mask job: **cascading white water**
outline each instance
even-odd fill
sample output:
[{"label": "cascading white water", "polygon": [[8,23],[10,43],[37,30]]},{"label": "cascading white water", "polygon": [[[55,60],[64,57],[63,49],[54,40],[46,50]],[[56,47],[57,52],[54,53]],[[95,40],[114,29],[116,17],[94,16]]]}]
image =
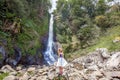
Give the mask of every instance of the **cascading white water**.
[{"label": "cascading white water", "polygon": [[52,12],[53,14],[53,12],[56,8],[57,3],[55,3],[59,0],[50,0],[50,1],[52,5],[52,6],[49,10],[50,15],[51,17],[50,16],[49,29],[49,34],[48,41],[47,48],[44,54],[44,58],[46,62],[50,65],[51,65],[56,61],[56,57],[55,59],[56,55],[54,53],[52,47],[53,49],[53,44],[52,46],[53,42],[53,22],[54,24],[53,16]]}]

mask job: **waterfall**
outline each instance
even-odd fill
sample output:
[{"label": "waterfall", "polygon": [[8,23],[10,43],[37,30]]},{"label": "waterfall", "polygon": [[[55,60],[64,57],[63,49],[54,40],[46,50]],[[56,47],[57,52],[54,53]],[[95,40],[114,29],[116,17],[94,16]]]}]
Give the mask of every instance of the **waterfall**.
[{"label": "waterfall", "polygon": [[47,63],[47,64],[52,65],[56,60],[56,55],[53,50],[52,47],[53,49],[53,22],[54,24],[53,16],[55,15],[52,14],[53,12],[56,8],[57,2],[56,4],[57,0],[50,0],[50,1],[52,5],[52,6],[49,10],[50,16],[49,29],[49,35],[48,39],[47,48],[44,54],[44,58]]}]

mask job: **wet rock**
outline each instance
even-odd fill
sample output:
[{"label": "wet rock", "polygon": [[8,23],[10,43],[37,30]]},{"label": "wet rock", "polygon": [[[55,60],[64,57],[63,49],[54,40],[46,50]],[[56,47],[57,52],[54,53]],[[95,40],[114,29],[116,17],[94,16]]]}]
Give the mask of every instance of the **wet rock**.
[{"label": "wet rock", "polygon": [[5,49],[1,46],[0,47],[0,52],[2,55],[3,59],[5,59],[6,55]]},{"label": "wet rock", "polygon": [[43,65],[43,56],[42,51],[39,47],[36,51],[35,58],[35,65]]},{"label": "wet rock", "polygon": [[15,67],[17,65],[17,61],[11,58],[7,58],[6,61],[6,63],[12,66],[13,67]]},{"label": "wet rock", "polygon": [[56,54],[58,52],[58,48],[62,48],[62,45],[58,42],[54,42],[53,45],[53,49],[55,52]]},{"label": "wet rock", "polygon": [[22,54],[21,50],[18,46],[14,46],[14,53],[15,61],[18,62],[14,65],[16,66],[19,62],[21,60]]},{"label": "wet rock", "polygon": [[0,46],[0,57],[1,55],[0,60],[0,67],[2,67],[4,63],[4,61],[6,57],[6,53],[4,47]]},{"label": "wet rock", "polygon": [[13,67],[17,66],[17,65],[20,61],[22,56],[21,49],[19,47],[15,46],[14,47],[14,58],[10,58],[10,57],[6,59],[6,63],[12,66]]},{"label": "wet rock", "polygon": [[47,46],[46,44],[48,43],[46,43],[48,39],[48,33],[45,34],[45,35],[41,37],[40,42],[41,42],[43,46],[42,47],[42,52],[44,52],[46,50]]},{"label": "wet rock", "polygon": [[27,65],[34,65],[35,64],[35,60],[34,56],[28,55],[27,55],[26,59],[27,63],[26,61]]}]

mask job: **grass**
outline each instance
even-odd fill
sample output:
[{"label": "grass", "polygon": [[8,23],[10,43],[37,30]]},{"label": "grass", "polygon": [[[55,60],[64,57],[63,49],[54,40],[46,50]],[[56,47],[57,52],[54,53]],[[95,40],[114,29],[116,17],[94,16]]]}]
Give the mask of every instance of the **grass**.
[{"label": "grass", "polygon": [[120,37],[120,26],[114,26],[116,27],[112,27],[108,29],[107,29],[106,33],[103,33],[106,35],[100,36],[98,40],[96,40],[95,44],[84,49],[80,49],[75,52],[71,54],[72,53],[66,54],[66,57],[68,61],[72,61],[74,59],[87,54],[90,52],[92,52],[96,50],[96,48],[107,48],[110,52],[115,51],[119,51],[120,49],[120,42],[114,43],[113,44],[113,39],[114,41],[115,37]]},{"label": "grass", "polygon": [[93,51],[97,48],[106,48],[110,51],[116,51],[120,50],[120,42],[114,43],[113,44],[113,39],[114,41],[115,37],[120,37],[120,31],[119,33],[120,29],[120,26],[116,26],[116,27],[109,28],[105,34],[106,35],[101,36],[97,42],[96,43],[96,44],[88,48],[89,51]]},{"label": "grass", "polygon": [[7,75],[8,77],[9,73],[3,73],[1,74],[0,75],[0,80],[3,80]]}]

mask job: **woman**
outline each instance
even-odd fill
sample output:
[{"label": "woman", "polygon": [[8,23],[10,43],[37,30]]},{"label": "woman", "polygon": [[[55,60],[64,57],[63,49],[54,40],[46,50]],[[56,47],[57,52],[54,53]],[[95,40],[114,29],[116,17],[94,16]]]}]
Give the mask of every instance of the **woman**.
[{"label": "woman", "polygon": [[64,55],[62,49],[60,47],[58,50],[58,54],[59,58],[58,59],[57,66],[59,67],[59,71],[62,76],[63,70],[63,66],[64,68],[67,64],[67,62],[64,58]]}]

